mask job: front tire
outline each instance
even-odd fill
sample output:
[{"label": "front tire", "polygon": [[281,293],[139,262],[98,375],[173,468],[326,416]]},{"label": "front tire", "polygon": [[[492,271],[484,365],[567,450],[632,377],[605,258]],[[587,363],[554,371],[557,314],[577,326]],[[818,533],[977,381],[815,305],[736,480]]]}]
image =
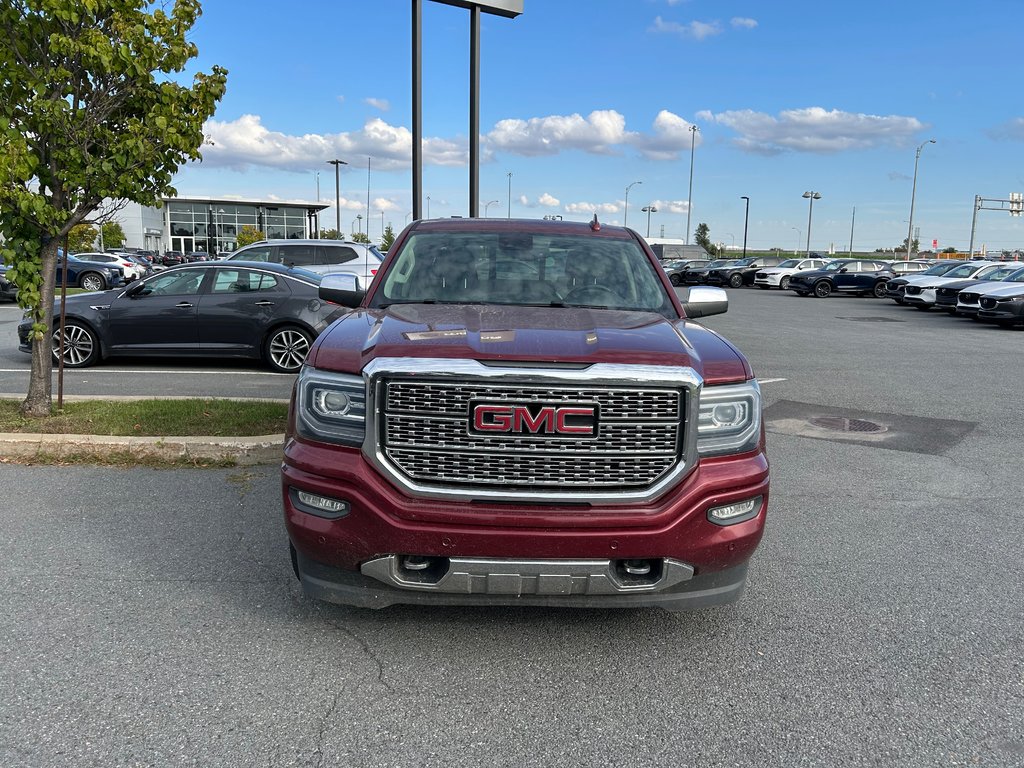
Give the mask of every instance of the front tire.
[{"label": "front tire", "polygon": [[669,278],[672,285],[677,287],[682,285],[682,281],[680,277],[676,274],[672,274]]},{"label": "front tire", "polygon": [[817,283],[814,287],[814,295],[819,298],[827,298],[832,292],[832,285],[827,281],[824,280]]},{"label": "front tire", "polygon": [[780,281],[780,286],[779,286],[781,290],[786,290],[789,288],[790,278],[787,276],[783,276]]},{"label": "front tire", "polygon": [[105,289],[106,285],[104,280],[101,275],[93,272],[87,272],[80,276],[78,283],[79,287],[87,291],[101,291]]},{"label": "front tire", "polygon": [[733,288],[740,288],[743,284],[743,276],[740,274],[732,274],[729,279],[729,286]]},{"label": "front tire", "polygon": [[873,296],[880,299],[885,297],[886,293],[886,286],[884,282],[879,282],[874,285],[873,290]]},{"label": "front tire", "polygon": [[312,342],[312,336],[301,328],[294,326],[283,326],[273,330],[266,340],[264,346],[264,356],[268,365],[277,372],[286,373],[297,373],[301,367],[310,349]]},{"label": "front tire", "polygon": [[[98,339],[93,331],[86,325],[73,321],[65,322],[64,366],[70,368],[80,368],[92,365],[98,361],[100,354],[100,347]],[[61,332],[59,328],[52,334],[53,355],[54,363],[59,365],[60,357],[60,342]]]}]

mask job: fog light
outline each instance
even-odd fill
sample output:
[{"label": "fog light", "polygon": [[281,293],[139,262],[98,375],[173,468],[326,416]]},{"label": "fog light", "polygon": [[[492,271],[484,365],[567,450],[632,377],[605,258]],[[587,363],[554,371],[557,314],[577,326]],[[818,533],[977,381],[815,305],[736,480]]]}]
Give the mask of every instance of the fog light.
[{"label": "fog light", "polygon": [[710,508],[707,514],[709,521],[719,525],[729,525],[749,519],[755,516],[759,510],[762,498],[759,496],[754,498],[726,505]]},{"label": "fog light", "polygon": [[348,502],[295,489],[294,493],[299,506],[305,507],[304,511],[326,517],[341,517],[350,513],[350,506]]}]

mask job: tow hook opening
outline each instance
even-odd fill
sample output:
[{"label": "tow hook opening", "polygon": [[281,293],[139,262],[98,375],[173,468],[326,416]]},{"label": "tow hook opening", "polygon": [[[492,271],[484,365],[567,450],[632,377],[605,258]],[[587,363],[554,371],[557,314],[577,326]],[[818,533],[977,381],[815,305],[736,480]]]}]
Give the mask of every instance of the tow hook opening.
[{"label": "tow hook opening", "polygon": [[614,571],[616,579],[624,586],[635,586],[652,585],[660,581],[663,575],[663,561],[659,559],[625,559],[614,561]]},{"label": "tow hook opening", "polygon": [[450,567],[450,563],[448,557],[440,557],[413,555],[399,555],[398,560],[398,570],[401,577],[404,581],[425,584],[436,584],[447,574]]}]

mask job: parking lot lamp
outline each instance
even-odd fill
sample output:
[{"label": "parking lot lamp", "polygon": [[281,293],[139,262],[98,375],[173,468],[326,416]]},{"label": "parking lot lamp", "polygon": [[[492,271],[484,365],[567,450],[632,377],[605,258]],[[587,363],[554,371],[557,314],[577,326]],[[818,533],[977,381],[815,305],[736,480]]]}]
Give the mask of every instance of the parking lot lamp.
[{"label": "parking lot lamp", "polygon": [[511,188],[512,172],[507,172],[508,182],[508,209],[507,218],[510,219],[511,217]]},{"label": "parking lot lamp", "polygon": [[499,203],[499,201],[497,200],[493,200],[486,203],[485,204],[485,218],[489,217],[488,216],[488,210],[490,205]]},{"label": "parking lot lamp", "polygon": [[810,246],[812,219],[813,207],[814,200],[821,198],[821,194],[813,191],[807,191],[801,196],[809,200],[809,211],[806,250],[805,258],[810,258]]},{"label": "parking lot lamp", "polygon": [[745,202],[745,216],[744,225],[743,248],[743,258],[746,258],[747,252],[747,238],[748,230],[749,208],[749,204],[750,200],[749,196],[740,196]]},{"label": "parking lot lamp", "polygon": [[695,137],[698,128],[695,124],[690,126],[688,130],[691,132],[691,157],[689,179],[689,188],[687,202],[687,219],[685,239],[685,244],[689,245],[692,202],[693,173],[694,161]]},{"label": "parking lot lamp", "polygon": [[908,229],[906,258],[909,262],[911,256],[913,237],[913,225],[914,207],[916,191],[916,181],[919,161],[923,147],[930,143],[936,143],[935,139],[929,139],[918,146],[916,150],[911,202],[909,224]]},{"label": "parking lot lamp", "polygon": [[798,232],[798,236],[794,250],[794,255],[797,255],[799,246],[799,242],[801,241],[802,237],[802,229],[795,227],[790,228]]},{"label": "parking lot lamp", "polygon": [[358,227],[357,232],[362,235],[362,230],[361,225],[363,218],[362,214],[357,214]]},{"label": "parking lot lamp", "polygon": [[336,181],[336,237],[340,239],[341,235],[340,204],[340,166],[349,164],[339,159],[335,159],[327,162],[335,167]]},{"label": "parking lot lamp", "polygon": [[651,213],[657,212],[657,208],[651,205],[649,205],[642,208],[642,212],[647,212],[647,238],[651,237],[650,236],[650,225]]},{"label": "parking lot lamp", "polygon": [[626,186],[625,191],[624,217],[623,222],[623,227],[627,226],[628,218],[628,199],[629,191],[631,187],[637,184],[641,184],[643,181],[635,181]]}]

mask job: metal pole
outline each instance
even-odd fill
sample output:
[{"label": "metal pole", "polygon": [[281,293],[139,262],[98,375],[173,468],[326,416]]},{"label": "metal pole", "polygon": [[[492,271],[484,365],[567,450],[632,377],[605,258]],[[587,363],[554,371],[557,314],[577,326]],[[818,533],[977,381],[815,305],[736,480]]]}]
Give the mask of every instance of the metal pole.
[{"label": "metal pole", "polygon": [[746,258],[747,254],[747,240],[748,230],[749,208],[749,203],[750,201],[749,196],[741,196],[741,199],[745,199],[745,214],[744,229],[743,252],[743,258]]},{"label": "metal pole", "polygon": [[336,239],[343,239],[341,235],[340,202],[340,166],[349,164],[339,159],[335,159],[327,162],[335,167],[336,183]]},{"label": "metal pole", "polygon": [[809,259],[810,249],[809,247],[811,235],[811,226],[814,196],[813,194],[809,196],[809,214],[808,221],[807,240],[805,257]]},{"label": "metal pole", "polygon": [[63,383],[65,340],[66,305],[66,297],[68,273],[69,250],[68,245],[68,235],[64,236],[64,257],[62,267],[62,273],[60,297],[60,317],[59,321],[60,335],[58,365],[58,388],[57,409],[63,409]]},{"label": "metal pole", "polygon": [[850,243],[848,253],[848,257],[852,257],[853,250],[854,232],[855,216],[856,212],[856,208],[854,205],[852,215],[851,224]]},{"label": "metal pole", "polygon": [[422,49],[422,0],[412,0],[412,159],[412,194],[413,220],[421,219],[422,205],[422,82],[421,71]]},{"label": "metal pole", "polygon": [[976,194],[975,198],[970,240],[969,256],[974,257],[974,245],[976,229],[977,213],[981,206],[981,196]]},{"label": "metal pole", "polygon": [[508,172],[508,211],[507,218],[511,219],[511,188],[512,172]]},{"label": "metal pole", "polygon": [[473,5],[470,10],[470,111],[469,138],[469,198],[470,202],[469,217],[474,218],[479,217],[479,134],[480,90],[480,37],[481,11],[479,5]]},{"label": "metal pole", "polygon": [[[315,217],[316,239],[320,239],[320,211],[316,210]],[[317,202],[319,203],[321,199],[320,190],[320,172],[316,171],[316,176]]]},{"label": "metal pole", "polygon": [[369,239],[370,215],[370,156],[368,156],[367,171],[367,204],[366,209],[367,231],[366,230],[367,240]]},{"label": "metal pole", "polygon": [[698,127],[694,124],[689,127],[691,134],[691,157],[689,179],[689,187],[687,203],[687,220],[685,238],[685,244],[689,244],[690,229],[691,221],[692,197],[693,177],[695,138]]},{"label": "metal pole", "polygon": [[650,223],[652,208],[648,205],[647,210],[647,237],[650,238]]},{"label": "metal pole", "polygon": [[628,197],[630,188],[634,185],[642,183],[641,181],[635,181],[626,186],[625,191],[624,215],[623,226],[627,226],[628,220]]},{"label": "metal pole", "polygon": [[913,237],[913,224],[914,208],[916,192],[916,183],[918,168],[918,164],[922,149],[927,143],[935,143],[935,139],[931,139],[917,146],[915,156],[915,160],[911,201],[910,216],[908,224],[907,249],[906,257],[909,261],[911,256]]}]

